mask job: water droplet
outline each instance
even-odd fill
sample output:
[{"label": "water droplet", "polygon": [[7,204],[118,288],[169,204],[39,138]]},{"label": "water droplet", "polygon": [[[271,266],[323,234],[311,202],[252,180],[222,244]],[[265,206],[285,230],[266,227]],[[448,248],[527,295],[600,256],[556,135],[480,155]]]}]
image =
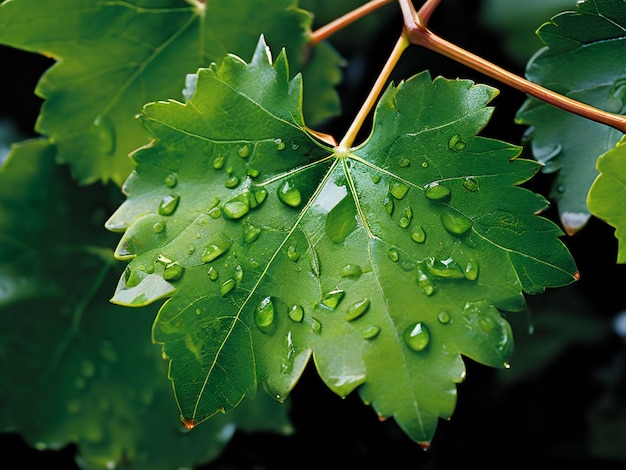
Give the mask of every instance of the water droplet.
[{"label": "water droplet", "polygon": [[184,267],[177,261],[169,264],[164,268],[163,274],[163,279],[167,281],[175,281],[181,278],[184,272]]},{"label": "water droplet", "polygon": [[214,267],[210,267],[208,270],[209,279],[212,281],[216,281],[219,277],[219,273],[217,271]]},{"label": "water droplet", "polygon": [[169,174],[165,179],[165,183],[167,187],[172,188],[176,186],[178,182],[177,176],[174,174]]},{"label": "water droplet", "polygon": [[421,163],[421,165],[423,168],[427,168],[428,166],[428,162],[425,161]]},{"label": "water droplet", "polygon": [[478,263],[474,260],[470,260],[466,263],[464,271],[465,278],[471,281],[475,281],[477,279],[479,270]]},{"label": "water droplet", "polygon": [[212,261],[227,252],[232,245],[232,241],[226,237],[220,234],[217,239],[213,242],[207,245],[201,257],[201,261],[204,263]]},{"label": "water droplet", "polygon": [[162,233],[165,228],[165,224],[162,222],[157,222],[153,224],[152,228],[155,233]]},{"label": "water droplet", "polygon": [[443,311],[438,314],[438,321],[442,324],[447,324],[451,321],[450,316],[447,312],[443,312]]},{"label": "water droplet", "polygon": [[301,322],[303,320],[304,316],[304,309],[299,305],[293,305],[290,309],[288,313],[289,318],[293,321],[297,322]]},{"label": "water droplet", "polygon": [[411,236],[412,240],[416,242],[417,243],[424,243],[426,238],[426,234],[424,230],[423,230],[421,226],[416,226],[412,229]]},{"label": "water droplet", "polygon": [[451,257],[443,260],[439,260],[434,258],[429,258],[423,263],[429,273],[438,278],[453,279],[463,279],[465,276],[460,267]]},{"label": "water droplet", "polygon": [[312,317],[311,318],[311,328],[313,332],[317,334],[321,334],[322,326],[322,324],[316,319]]},{"label": "water droplet", "polygon": [[403,217],[399,220],[398,224],[401,228],[406,229],[410,224],[410,219],[406,217]]},{"label": "water droplet", "polygon": [[268,194],[266,189],[264,188],[259,188],[253,193],[257,204],[258,205],[262,204],[265,200]]},{"label": "water droplet", "polygon": [[360,301],[356,302],[348,308],[344,316],[345,320],[350,321],[354,320],[358,318],[364,314],[369,309],[370,305],[370,300],[367,298],[365,298]]},{"label": "water droplet", "polygon": [[284,181],[278,189],[277,194],[280,201],[287,205],[291,207],[297,207],[301,204],[302,200],[301,194],[298,189],[294,187],[293,182],[289,181]]},{"label": "water droplet", "polygon": [[197,315],[200,315],[202,312],[203,311],[199,308],[195,308],[197,309],[195,311]]},{"label": "water droplet", "polygon": [[244,240],[249,243],[256,241],[259,237],[262,231],[263,230],[259,227],[255,225],[251,224],[247,224],[244,228]]},{"label": "water droplet", "polygon": [[330,210],[326,217],[325,226],[326,233],[333,243],[343,243],[350,234],[358,227],[356,215],[356,208],[352,197],[344,197]]},{"label": "water droplet", "polygon": [[327,293],[322,299],[321,304],[330,309],[335,310],[344,297],[346,293],[340,289],[336,289]]},{"label": "water droplet", "polygon": [[377,175],[373,175],[371,179],[374,184],[378,184],[379,183],[381,179],[381,175],[379,174],[375,174]]},{"label": "water droplet", "polygon": [[425,189],[424,193],[427,198],[432,201],[440,202],[444,202],[450,199],[451,194],[450,190],[446,187],[442,185],[437,182],[427,184],[424,188]]},{"label": "water droplet", "polygon": [[278,151],[284,150],[286,146],[284,142],[279,138],[275,139],[274,138],[274,142]]},{"label": "water droplet", "polygon": [[235,268],[235,278],[237,282],[241,282],[243,279],[244,275],[243,268],[239,265],[238,264]]},{"label": "water droplet", "polygon": [[417,269],[417,276],[416,280],[419,286],[422,287],[423,294],[430,296],[434,294],[436,290],[435,286],[429,276],[424,272],[422,268],[418,266]]},{"label": "water droplet", "polygon": [[395,198],[399,200],[403,199],[406,195],[409,189],[407,185],[399,181],[395,181],[390,184],[389,193]]},{"label": "water droplet", "polygon": [[225,181],[224,186],[230,189],[237,187],[240,181],[238,177],[234,175],[230,175]]},{"label": "water droplet", "polygon": [[375,338],[380,333],[381,329],[377,326],[371,325],[364,329],[362,333],[362,337],[367,340]]},{"label": "water droplet", "polygon": [[451,234],[457,236],[462,236],[472,227],[473,221],[462,213],[449,206],[441,216],[441,221],[445,229]]},{"label": "water droplet", "polygon": [[358,265],[352,264],[347,264],[342,268],[340,272],[340,276],[343,278],[353,278],[357,279],[361,276],[362,272],[362,268]]},{"label": "water droplet", "polygon": [[223,214],[225,218],[234,219],[238,219],[242,217],[248,213],[250,209],[247,194],[243,193],[229,200],[224,203],[222,208]]},{"label": "water droplet", "polygon": [[461,136],[458,134],[456,134],[451,137],[450,138],[448,142],[448,148],[453,151],[457,151],[456,152],[464,150],[466,148],[466,144],[463,140]]},{"label": "water droplet", "polygon": [[236,287],[236,282],[233,278],[226,280],[221,286],[219,292],[222,297],[226,296],[229,293]]},{"label": "water droplet", "polygon": [[225,157],[222,155],[217,155],[213,160],[212,165],[214,169],[219,170],[223,168],[225,163]]},{"label": "water droplet", "polygon": [[289,246],[287,251],[287,255],[290,260],[295,262],[296,261],[300,258],[300,255],[298,251],[297,252],[297,247],[293,245],[292,245],[290,246]]},{"label": "water droplet", "polygon": [[254,320],[257,327],[263,331],[267,331],[270,327],[274,320],[275,312],[274,305],[270,297],[268,296],[261,301],[256,307],[254,313]]},{"label": "water droplet", "polygon": [[392,248],[388,250],[387,255],[390,260],[394,262],[398,262],[400,257],[398,251],[395,249]]},{"label": "water droplet", "polygon": [[418,352],[422,351],[427,348],[430,342],[430,332],[427,326],[423,322],[419,322],[414,325],[406,329],[404,334],[404,338],[407,345],[411,350]]},{"label": "water droplet", "polygon": [[409,166],[410,165],[410,161],[409,158],[403,157],[399,159],[398,164],[400,167],[404,168]]},{"label": "water droplet", "polygon": [[179,195],[166,195],[161,201],[158,208],[158,213],[164,216],[168,216],[174,213],[179,203],[180,197]]},{"label": "water droplet", "polygon": [[209,216],[214,219],[217,219],[221,217],[222,213],[221,209],[220,209],[216,207],[212,209],[211,209],[208,213]]},{"label": "water droplet", "polygon": [[250,176],[250,178],[254,178],[258,177],[260,173],[257,169],[250,167],[247,172],[248,176]]},{"label": "water droplet", "polygon": [[189,245],[187,249],[187,253],[190,255],[194,253],[195,251],[195,246],[193,245]]},{"label": "water droplet", "polygon": [[394,203],[393,199],[387,196],[383,201],[383,205],[387,214],[391,216],[393,212],[394,208]]},{"label": "water droplet", "polygon": [[250,152],[250,146],[246,144],[240,147],[237,152],[240,157],[245,158],[249,156]]},{"label": "water droplet", "polygon": [[472,177],[466,177],[463,182],[463,184],[464,188],[471,192],[475,192],[479,190],[479,182],[476,178]]}]

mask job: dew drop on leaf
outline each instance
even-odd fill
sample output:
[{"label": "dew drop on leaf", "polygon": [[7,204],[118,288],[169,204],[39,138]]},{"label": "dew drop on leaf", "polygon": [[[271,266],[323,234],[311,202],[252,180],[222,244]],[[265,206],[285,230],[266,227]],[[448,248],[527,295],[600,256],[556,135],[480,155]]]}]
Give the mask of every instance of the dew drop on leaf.
[{"label": "dew drop on leaf", "polygon": [[448,324],[450,321],[450,315],[446,312],[443,311],[438,314],[438,321],[442,324]]},{"label": "dew drop on leaf", "polygon": [[409,166],[410,165],[410,161],[408,158],[404,157],[403,157],[399,159],[398,164],[400,167],[404,168]]},{"label": "dew drop on leaf", "polygon": [[370,306],[370,301],[367,297],[351,305],[347,310],[344,316],[345,320],[350,321],[354,320],[366,313]]},{"label": "dew drop on leaf", "polygon": [[291,245],[288,247],[287,254],[288,258],[292,261],[297,261],[300,257],[300,255],[295,245]]},{"label": "dew drop on leaf", "polygon": [[393,249],[389,249],[387,253],[389,259],[394,262],[398,262],[399,260],[399,254],[397,250],[392,248]]},{"label": "dew drop on leaf", "polygon": [[215,207],[208,212],[208,214],[211,218],[216,219],[220,218],[222,216],[222,212],[220,208]]},{"label": "dew drop on leaf", "polygon": [[441,216],[441,221],[445,229],[451,234],[457,236],[462,236],[472,227],[473,221],[455,209],[448,206]]},{"label": "dew drop on leaf", "polygon": [[161,201],[158,208],[158,213],[164,216],[168,216],[174,213],[179,203],[180,197],[179,195],[166,195]]},{"label": "dew drop on leaf", "polygon": [[381,179],[381,175],[379,174],[375,174],[377,175],[373,175],[371,179],[374,184],[378,184],[379,183]]},{"label": "dew drop on leaf", "polygon": [[155,233],[162,233],[165,228],[165,224],[162,222],[157,222],[153,224],[152,229]]},{"label": "dew drop on leaf", "polygon": [[249,156],[250,152],[250,146],[246,144],[240,147],[237,152],[240,157],[245,158]]},{"label": "dew drop on leaf", "polygon": [[210,267],[208,270],[209,279],[212,281],[216,281],[219,277],[219,273],[218,272],[214,267]]},{"label": "dew drop on leaf", "polygon": [[322,326],[322,325],[317,319],[313,318],[311,318],[311,328],[313,332],[317,334],[321,334]]},{"label": "dew drop on leaf", "polygon": [[472,177],[466,177],[463,182],[463,184],[464,188],[471,192],[475,192],[479,190],[479,183],[477,179]]},{"label": "dew drop on leaf", "polygon": [[478,276],[479,268],[478,263],[474,260],[469,260],[466,264],[464,271],[464,274],[467,280],[473,281],[476,280]]},{"label": "dew drop on leaf", "polygon": [[422,227],[420,226],[416,226],[412,229],[411,236],[412,240],[416,242],[417,243],[424,243],[426,238],[426,234]]},{"label": "dew drop on leaf", "polygon": [[220,234],[213,242],[207,245],[201,257],[201,260],[203,263],[210,262],[222,255],[228,251],[232,244],[231,240]]},{"label": "dew drop on leaf", "polygon": [[432,201],[439,202],[444,202],[450,199],[451,194],[450,190],[446,187],[442,185],[437,182],[426,184],[424,193],[427,198]]},{"label": "dew drop on leaf", "polygon": [[414,325],[409,327],[405,330],[404,337],[405,342],[410,349],[417,352],[423,351],[429,345],[430,341],[430,332],[427,326],[423,322],[419,322]]},{"label": "dew drop on leaf", "polygon": [[416,280],[418,284],[422,289],[423,293],[429,296],[433,295],[436,291],[435,286],[429,276],[419,267],[417,267],[417,278]]},{"label": "dew drop on leaf", "polygon": [[457,151],[455,152],[461,151],[465,149],[466,145],[461,136],[457,134],[456,134],[451,137],[450,138],[448,142],[448,148],[453,151]]},{"label": "dew drop on leaf", "polygon": [[287,205],[291,207],[297,207],[301,204],[302,200],[301,194],[299,190],[293,186],[293,182],[289,181],[284,181],[277,190],[277,194],[280,201]]},{"label": "dew drop on leaf", "polygon": [[219,170],[223,168],[225,163],[225,159],[223,155],[217,155],[213,160],[212,165],[214,169]]},{"label": "dew drop on leaf", "polygon": [[226,188],[232,189],[238,186],[240,181],[238,177],[234,175],[231,175],[226,179],[224,184]]},{"label": "dew drop on leaf", "polygon": [[243,280],[244,274],[243,269],[240,264],[235,267],[235,274],[234,272],[235,279],[237,282],[241,282]]},{"label": "dew drop on leaf", "polygon": [[259,237],[261,233],[261,228],[255,225],[251,224],[247,224],[244,228],[244,240],[249,243],[256,241]]},{"label": "dew drop on leaf", "polygon": [[189,245],[187,249],[187,253],[190,255],[194,253],[195,251],[195,246],[193,245]]},{"label": "dew drop on leaf", "polygon": [[279,138],[275,139],[274,138],[274,142],[278,151],[284,150],[286,146],[284,142]]},{"label": "dew drop on leaf", "polygon": [[340,276],[343,278],[353,278],[357,279],[361,276],[362,272],[362,270],[360,266],[355,264],[347,264],[342,268],[340,272]]},{"label": "dew drop on leaf", "polygon": [[233,219],[238,219],[242,217],[249,212],[250,208],[245,194],[242,194],[225,202],[222,208],[223,214],[226,218]]},{"label": "dew drop on leaf", "polygon": [[174,188],[177,185],[178,181],[177,176],[174,174],[168,174],[170,175],[166,176],[165,181],[166,186],[170,188]]},{"label": "dew drop on leaf", "polygon": [[221,296],[225,296],[229,293],[234,289],[236,285],[236,281],[232,278],[227,280],[221,285],[219,292]]},{"label": "dew drop on leaf", "polygon": [[386,197],[383,201],[383,205],[387,214],[391,216],[393,212],[394,208],[394,202],[392,198],[390,197]]},{"label": "dew drop on leaf", "polygon": [[177,261],[169,264],[164,268],[163,274],[163,279],[170,281],[176,281],[182,277],[184,271],[184,267]]},{"label": "dew drop on leaf", "polygon": [[301,322],[303,320],[304,316],[304,309],[299,305],[293,305],[290,309],[288,313],[289,318],[293,321],[297,322]]},{"label": "dew drop on leaf", "polygon": [[340,289],[336,289],[327,293],[323,298],[321,302],[324,306],[332,310],[335,310],[344,297],[346,293]]},{"label": "dew drop on leaf", "polygon": [[389,192],[394,198],[399,200],[403,199],[406,195],[409,189],[407,185],[399,181],[395,181],[390,184]]},{"label": "dew drop on leaf", "polygon": [[362,337],[367,340],[375,338],[381,332],[380,327],[373,325],[371,325],[364,329],[362,333]]},{"label": "dew drop on leaf", "polygon": [[275,312],[274,305],[270,297],[268,296],[261,301],[256,307],[254,313],[254,320],[256,325],[259,329],[263,331],[267,331],[272,324],[274,320]]}]

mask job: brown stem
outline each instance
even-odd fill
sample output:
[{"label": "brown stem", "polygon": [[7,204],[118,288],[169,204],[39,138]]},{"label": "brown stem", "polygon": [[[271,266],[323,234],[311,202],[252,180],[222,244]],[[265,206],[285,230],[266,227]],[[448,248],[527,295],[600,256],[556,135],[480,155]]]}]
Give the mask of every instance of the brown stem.
[{"label": "brown stem", "polygon": [[626,134],[626,116],[610,113],[559,94],[525,79],[502,68],[439,37],[428,29],[425,22],[438,4],[439,0],[428,0],[419,12],[425,9],[427,17],[423,18],[416,12],[411,0],[399,0],[403,14],[405,26],[405,33],[410,42],[434,51],[454,60],[501,82],[556,107],[591,120],[613,127],[621,132]]},{"label": "brown stem", "polygon": [[314,45],[329,37],[331,35],[357,20],[364,16],[381,7],[394,1],[395,0],[371,0],[371,1],[353,10],[311,33],[310,43]]}]

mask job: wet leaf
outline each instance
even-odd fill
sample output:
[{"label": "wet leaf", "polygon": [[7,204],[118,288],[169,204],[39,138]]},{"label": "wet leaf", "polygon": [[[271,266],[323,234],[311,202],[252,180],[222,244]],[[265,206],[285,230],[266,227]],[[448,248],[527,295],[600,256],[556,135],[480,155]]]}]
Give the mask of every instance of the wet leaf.
[{"label": "wet leaf", "polygon": [[[622,57],[626,50],[626,6],[623,0],[586,0],[577,2],[575,11],[559,14],[539,28],[538,35],[546,45],[528,62],[526,74],[529,79],[574,99],[620,115],[625,111],[626,74],[622,62],[615,57]],[[544,172],[559,171],[550,196],[556,200],[563,225],[568,233],[573,234],[585,225],[590,215],[586,202],[589,189],[597,176],[596,163],[598,157],[616,145],[622,135],[619,131],[550,106],[533,98],[529,98],[518,112],[518,122],[531,126],[528,134],[534,156],[545,165]]]},{"label": "wet leaf", "polygon": [[[195,0],[160,0],[113,2],[102,0],[89,1],[88,8],[83,0],[13,0],[0,4],[0,43],[49,56],[58,62],[42,76],[35,92],[45,100],[36,128],[39,133],[54,140],[58,148],[57,160],[70,164],[74,175],[83,184],[111,180],[121,185],[132,169],[129,152],[148,141],[148,137],[134,117],[146,102],[179,97],[185,85],[185,75],[222,58],[225,53],[248,54],[262,32],[276,50],[288,46],[294,71],[306,69],[308,51],[306,45],[312,19],[310,14],[297,8],[294,0],[236,0],[228,2],[203,2]],[[337,56],[325,45],[313,54],[311,79],[325,97],[322,101],[308,100],[307,112],[314,119],[324,119],[336,111],[339,101],[331,87],[337,82]],[[319,68],[329,70],[321,81]],[[252,16],[254,21],[241,21]]]},{"label": "wet leaf", "polygon": [[[170,372],[182,416],[188,425],[196,425],[220,411],[229,411],[261,386],[280,401],[290,394],[311,354],[322,380],[341,397],[356,389],[381,417],[393,416],[413,440],[430,441],[439,417],[451,416],[456,401],[456,384],[465,376],[461,354],[491,366],[504,367],[513,347],[510,328],[497,309],[516,311],[525,308],[522,292],[535,293],[574,281],[576,269],[555,225],[535,214],[547,206],[545,198],[517,186],[536,174],[538,163],[517,158],[520,148],[476,135],[486,124],[492,111],[486,107],[497,91],[467,81],[435,79],[423,73],[388,89],[378,105],[371,137],[353,149],[328,148],[309,134],[302,118],[300,77],[290,80],[284,53],[273,60],[261,40],[250,64],[234,56],[199,72],[194,95],[185,104],[173,101],[147,104],[140,119],[156,139],[132,155],[138,166],[124,186],[128,198],[106,224],[112,230],[124,232],[116,251],[117,257],[130,260],[112,300],[123,305],[145,305],[167,296],[154,324],[153,335],[171,361]],[[174,212],[158,213],[162,202],[174,197],[178,200]],[[176,266],[176,277],[167,273]]]},{"label": "wet leaf", "polygon": [[96,184],[86,188],[76,187],[66,169],[54,164],[54,148],[42,139],[16,145],[0,173],[0,314],[4,325],[0,333],[0,361],[3,373],[0,379],[0,432],[16,432],[37,449],[56,449],[72,443],[77,445],[80,466],[91,469],[129,468],[134,469],[168,469],[201,464],[218,456],[237,428],[289,431],[285,407],[279,407],[269,399],[257,402],[247,401],[236,413],[219,417],[196,433],[189,433],[178,420],[169,382],[166,377],[167,362],[162,359],[160,348],[150,343],[150,328],[156,309],[131,312],[107,301],[115,283],[119,266],[110,249],[111,235],[102,229],[105,206],[95,205],[107,200],[107,192]]},{"label": "wet leaf", "polygon": [[626,167],[623,162],[626,157],[626,140],[622,139],[617,146],[599,157],[597,164],[599,175],[591,187],[588,198],[588,205],[591,213],[616,228],[615,235],[619,242],[617,258],[617,263],[626,263],[626,214],[623,202],[626,197]]}]

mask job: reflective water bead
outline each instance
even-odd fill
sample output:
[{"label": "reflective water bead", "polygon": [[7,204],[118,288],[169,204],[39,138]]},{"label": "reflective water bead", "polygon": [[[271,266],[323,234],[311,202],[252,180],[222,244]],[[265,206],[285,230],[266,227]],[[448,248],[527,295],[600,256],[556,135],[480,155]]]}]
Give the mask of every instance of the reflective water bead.
[{"label": "reflective water bead", "polygon": [[293,321],[297,322],[301,322],[303,320],[304,316],[304,309],[299,305],[293,305],[290,309],[288,313],[289,318]]},{"label": "reflective water bead", "polygon": [[225,159],[224,156],[221,155],[217,155],[213,160],[212,165],[214,169],[219,170],[223,168],[225,163]]},{"label": "reflective water bead", "polygon": [[297,261],[300,257],[300,255],[298,251],[297,252],[297,247],[293,245],[288,246],[287,254],[288,258],[292,261]]},{"label": "reflective water bead", "polygon": [[244,275],[243,268],[239,265],[238,264],[235,268],[235,270],[234,275],[237,282],[241,282],[243,279]]},{"label": "reflective water bead", "polygon": [[427,198],[432,201],[439,202],[444,202],[450,199],[451,194],[450,190],[446,187],[442,185],[437,182],[426,184],[424,193]]},{"label": "reflective water bead", "polygon": [[222,208],[223,214],[226,218],[233,219],[238,219],[242,217],[249,212],[250,208],[246,198],[236,197],[224,203]]},{"label": "reflective water bead", "polygon": [[163,279],[169,281],[176,281],[182,277],[184,271],[184,267],[177,261],[169,264],[164,268],[163,274]]},{"label": "reflective water bead", "polygon": [[250,152],[250,146],[246,144],[240,147],[237,152],[240,157],[245,158],[249,156]]},{"label": "reflective water bead", "polygon": [[394,202],[392,198],[390,197],[386,197],[383,201],[383,205],[387,214],[391,216],[393,212],[394,208]]},{"label": "reflective water bead", "polygon": [[464,274],[467,280],[474,281],[476,280],[478,276],[479,268],[478,263],[474,260],[470,260],[465,264]]},{"label": "reflective water bead", "polygon": [[259,227],[255,225],[251,224],[247,224],[244,228],[244,240],[249,243],[256,241],[259,237],[261,233],[262,229]]},{"label": "reflective water bead", "polygon": [[225,296],[230,292],[236,287],[236,282],[233,278],[226,280],[221,286],[219,292],[221,296]]},{"label": "reflective water bead", "polygon": [[327,293],[323,298],[321,302],[324,306],[332,310],[335,310],[345,295],[344,291],[340,289],[336,289]]},{"label": "reflective water bead", "polygon": [[403,199],[406,195],[409,189],[407,185],[399,181],[395,181],[390,184],[389,193],[395,198],[399,200]]},{"label": "reflective water bead", "polygon": [[471,192],[475,192],[479,190],[479,182],[476,178],[472,177],[466,177],[463,182],[463,184],[464,188]]},{"label": "reflective water bead", "polygon": [[216,281],[219,277],[219,273],[218,272],[214,267],[210,267],[208,270],[209,279],[212,281]]},{"label": "reflective water bead", "polygon": [[266,331],[272,324],[274,320],[275,312],[274,305],[270,297],[268,296],[261,301],[256,307],[254,313],[254,320],[257,327],[263,331]]},{"label": "reflective water bead", "polygon": [[442,324],[448,324],[450,321],[450,315],[446,312],[443,311],[438,314],[438,321]]},{"label": "reflective water bead", "polygon": [[238,186],[238,185],[240,181],[238,177],[234,175],[230,175],[225,181],[224,184],[226,188],[232,189]]},{"label": "reflective water bead", "polygon": [[466,145],[462,138],[459,134],[454,134],[456,135],[451,136],[448,142],[448,147],[450,150],[457,151],[461,151],[465,149]]},{"label": "reflective water bead", "polygon": [[278,151],[284,150],[286,146],[284,142],[279,138],[275,139],[274,138],[274,142]]},{"label": "reflective water bead", "polygon": [[322,326],[322,324],[316,319],[312,317],[311,318],[311,328],[313,332],[317,334],[321,334]]},{"label": "reflective water bead", "polygon": [[169,174],[165,179],[165,183],[167,187],[172,188],[176,186],[178,182],[177,176],[174,174]]},{"label": "reflective water bead", "polygon": [[412,229],[411,236],[412,240],[416,242],[417,243],[424,243],[426,238],[426,234],[424,230],[423,230],[421,226],[416,226]]},{"label": "reflective water bead", "polygon": [[348,308],[344,316],[345,320],[350,321],[354,320],[366,313],[370,306],[370,300],[367,298],[365,298],[356,302]]},{"label": "reflective water bead", "polygon": [[158,208],[158,213],[161,215],[168,216],[174,213],[179,203],[180,197],[179,195],[166,195],[161,201]]},{"label": "reflective water bead", "polygon": [[410,165],[410,161],[409,158],[403,157],[399,159],[398,164],[399,166],[404,168],[409,166]]},{"label": "reflective water bead", "polygon": [[165,228],[165,224],[162,222],[157,222],[153,224],[152,228],[155,233],[162,233]]},{"label": "reflective water bead", "polygon": [[362,331],[362,337],[367,340],[375,338],[379,334],[381,330],[380,327],[374,325],[370,325]]},{"label": "reflective water bead", "polygon": [[381,175],[379,174],[375,174],[377,175],[373,175],[371,179],[374,184],[378,184],[379,183],[381,179]]},{"label": "reflective water bead", "polygon": [[201,257],[201,261],[204,263],[212,261],[225,253],[229,249],[232,244],[231,240],[222,235],[220,235],[215,241],[207,245]]},{"label": "reflective water bead", "polygon": [[407,328],[404,334],[404,339],[408,347],[412,350],[418,352],[422,351],[427,348],[430,342],[430,332],[427,326],[423,322],[419,322],[414,325]]},{"label": "reflective water bead", "polygon": [[362,275],[362,270],[360,266],[359,265],[351,264],[347,264],[342,268],[340,272],[340,276],[343,278],[358,278]]},{"label": "reflective water bead", "polygon": [[473,225],[473,221],[463,214],[455,209],[448,207],[441,216],[441,221],[445,229],[451,234],[457,236],[461,236],[467,232]]},{"label": "reflective water bead", "polygon": [[221,209],[220,209],[216,207],[212,209],[211,209],[208,213],[209,216],[214,219],[217,219],[221,217],[222,213]]},{"label": "reflective water bead", "polygon": [[280,201],[287,205],[291,207],[297,207],[301,204],[302,200],[301,194],[299,190],[294,186],[293,182],[289,181],[284,181],[277,190],[277,194]]},{"label": "reflective water bead", "polygon": [[391,261],[395,262],[399,261],[400,256],[399,255],[398,251],[396,249],[390,248],[387,253],[388,257]]}]

